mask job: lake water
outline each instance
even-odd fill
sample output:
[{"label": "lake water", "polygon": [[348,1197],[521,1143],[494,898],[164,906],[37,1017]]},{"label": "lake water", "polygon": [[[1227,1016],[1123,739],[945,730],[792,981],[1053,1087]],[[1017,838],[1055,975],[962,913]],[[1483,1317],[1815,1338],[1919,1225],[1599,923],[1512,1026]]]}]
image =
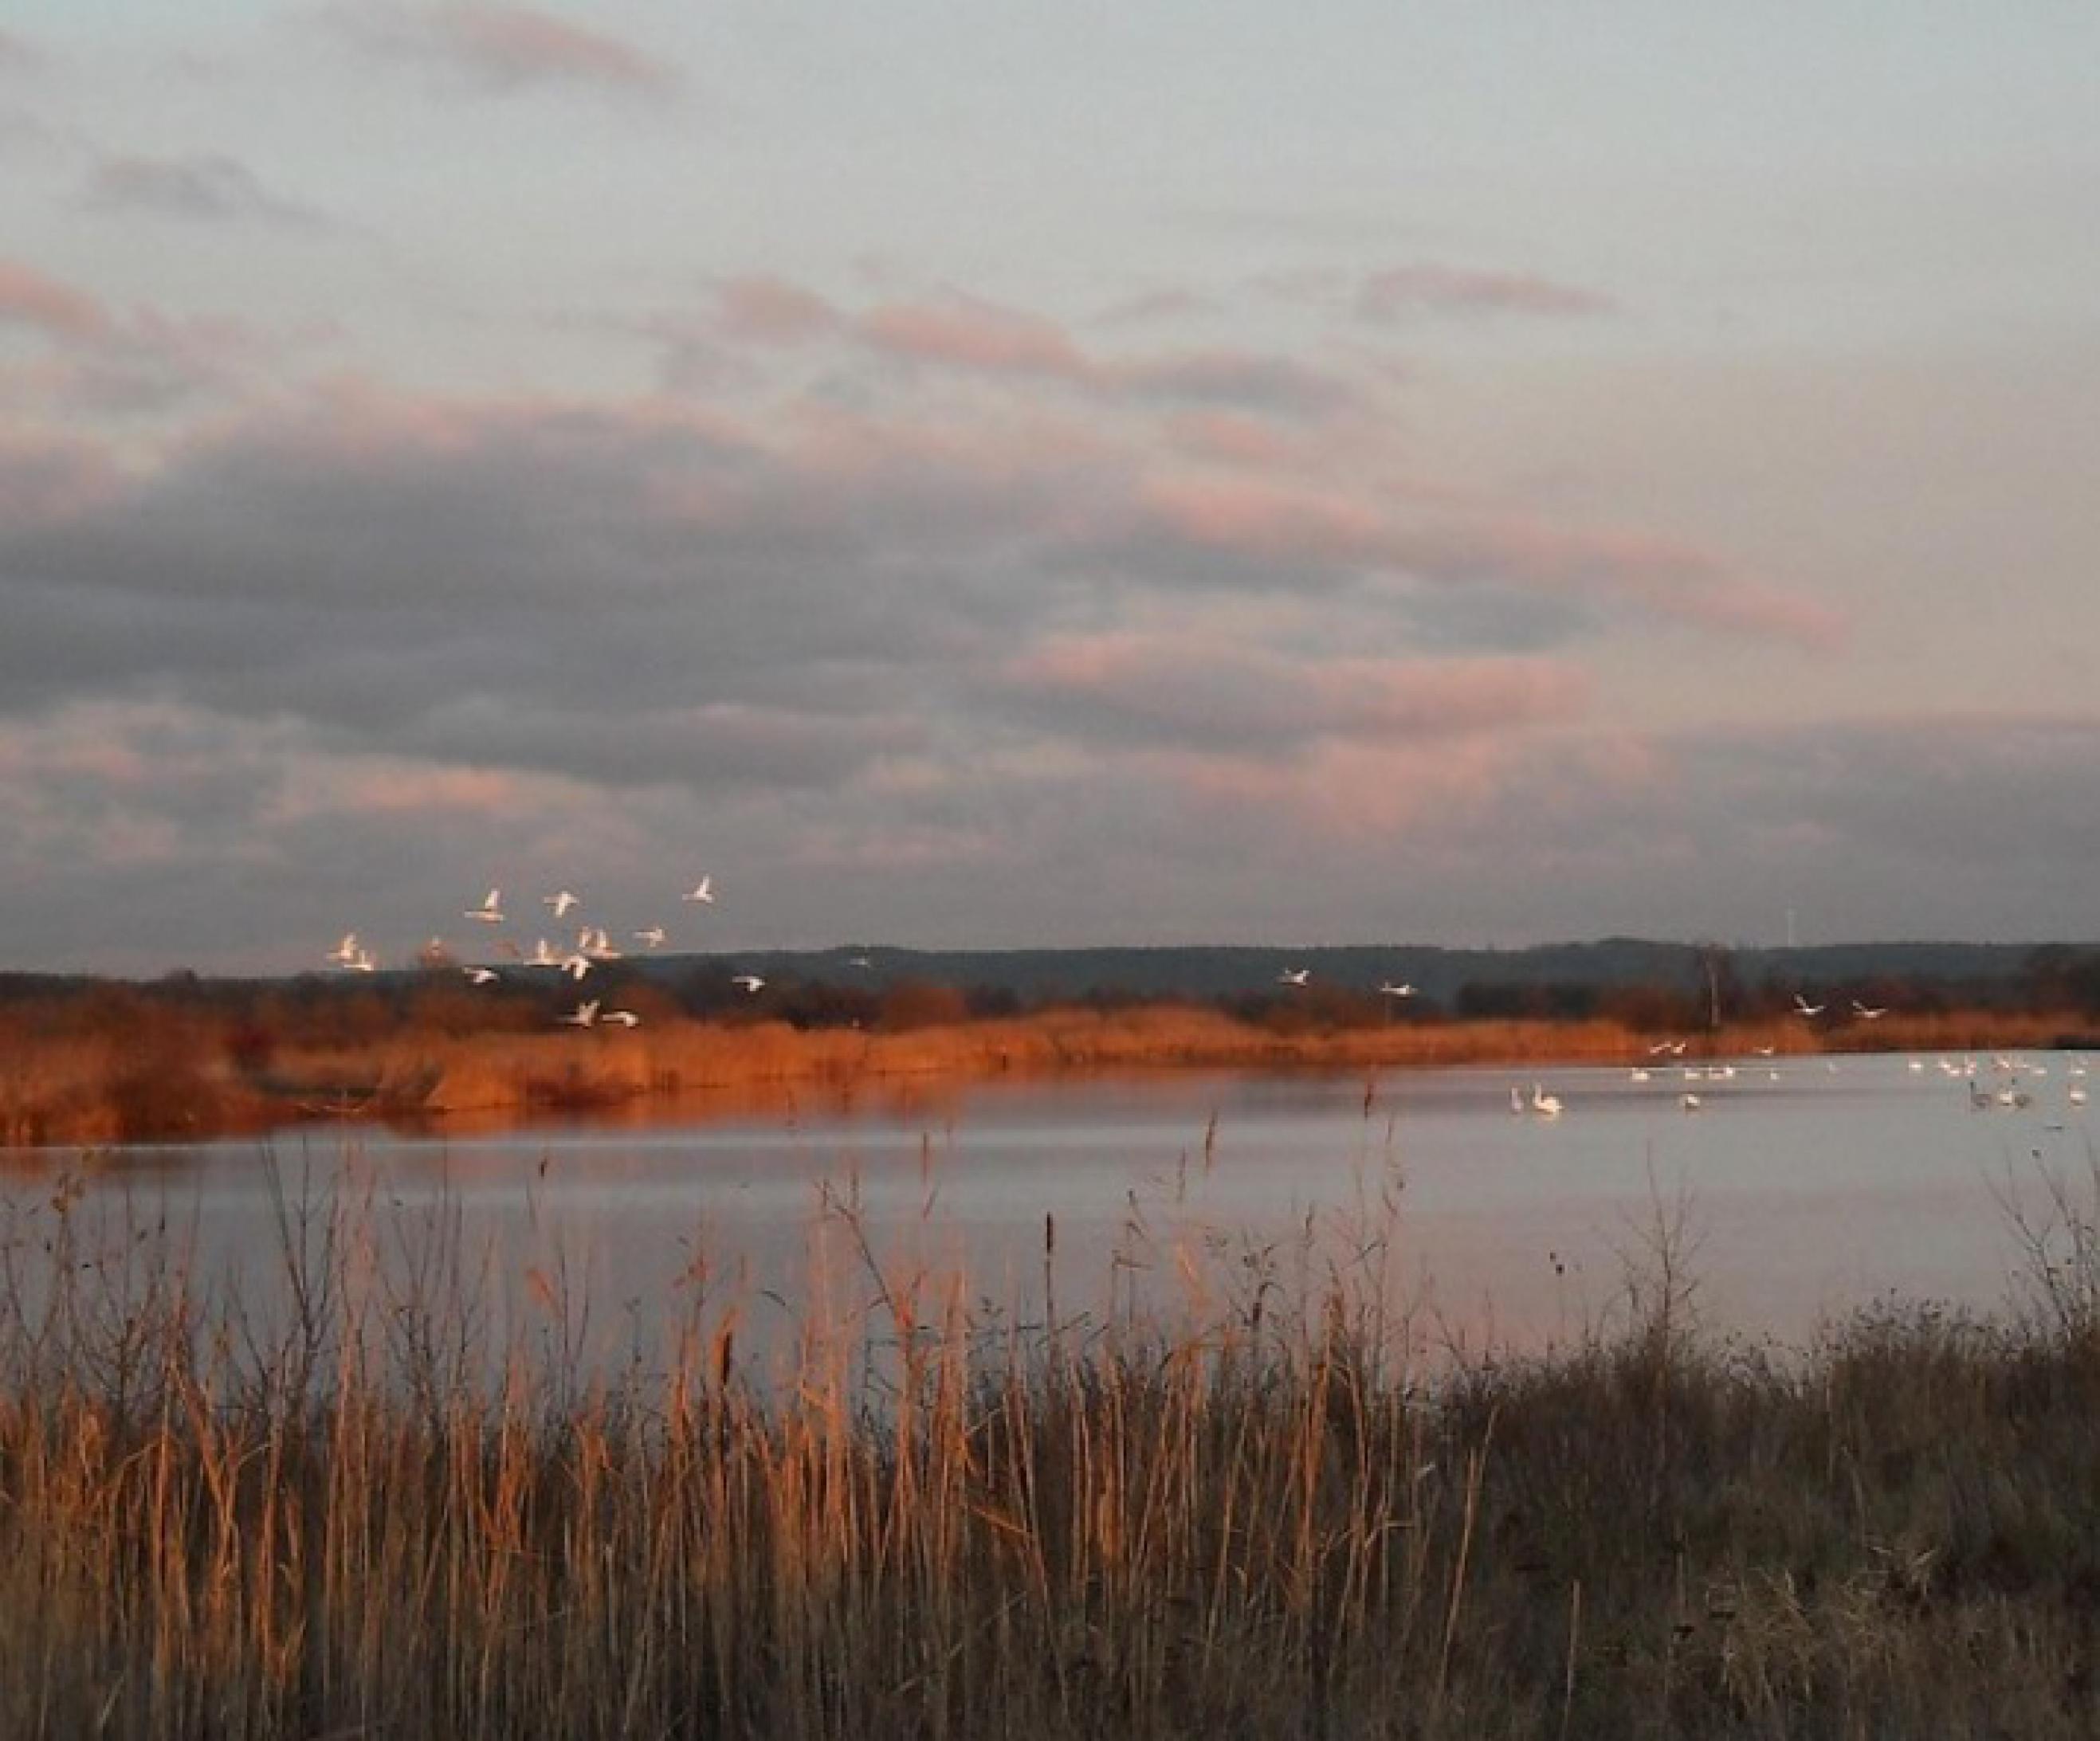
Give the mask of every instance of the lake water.
[{"label": "lake water", "polygon": [[[1198,1317],[1244,1311],[1260,1292],[1283,1304],[1336,1270],[1361,1281],[1374,1255],[1421,1324],[1466,1345],[1542,1346],[1607,1319],[1660,1217],[1681,1216],[1708,1324],[1798,1342],[1822,1321],[1891,1294],[2001,1309],[2024,1267],[2007,1197],[2040,1217],[2050,1174],[2083,1185],[2095,1149],[2077,1059],[2040,1053],[1957,1077],[1960,1060],[1860,1056],[1652,1068],[1645,1082],[1623,1068],[1388,1072],[1375,1077],[1185,1073],[882,1090],[844,1107],[796,1101],[672,1127],[554,1129],[445,1139],[337,1126],[226,1143],[78,1157],[17,1152],[0,1183],[11,1250],[30,1254],[49,1231],[55,1179],[73,1175],[104,1243],[168,1222],[201,1283],[265,1299],[282,1285],[280,1205],[354,1204],[369,1268],[395,1272],[433,1227],[450,1234],[469,1285],[500,1327],[549,1316],[571,1338],[658,1346],[682,1310],[737,1308],[744,1347],[775,1346],[814,1310],[849,1320],[916,1281],[922,1320],[951,1298],[1038,1323],[1048,1292],[1060,1318],[1095,1320],[1136,1303]],[[1511,1088],[1535,1082],[1564,1106],[1558,1117],[1511,1111]],[[2016,1084],[2025,1104],[1971,1105],[1974,1094]]]}]

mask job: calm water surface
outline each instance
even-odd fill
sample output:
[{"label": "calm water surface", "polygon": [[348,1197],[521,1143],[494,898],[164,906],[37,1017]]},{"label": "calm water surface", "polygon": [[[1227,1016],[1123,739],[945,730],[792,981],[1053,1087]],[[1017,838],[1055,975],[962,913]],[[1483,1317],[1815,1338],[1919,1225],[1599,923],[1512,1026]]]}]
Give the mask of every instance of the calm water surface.
[{"label": "calm water surface", "polygon": [[[12,1241],[24,1250],[47,1227],[54,1179],[69,1169],[86,1182],[81,1214],[175,1226],[201,1281],[267,1297],[281,1274],[279,1201],[355,1204],[373,1265],[394,1265],[432,1225],[450,1231],[496,1322],[590,1307],[599,1334],[647,1339],[695,1298],[737,1301],[760,1340],[819,1303],[847,1315],[915,1275],[929,1307],[948,1289],[1034,1322],[1050,1288],[1060,1316],[1101,1315],[1134,1299],[1204,1314],[1346,1265],[1382,1230],[1391,1277],[1425,1320],[1474,1346],[1490,1338],[1535,1347],[1604,1318],[1659,1214],[1683,1213],[1707,1321],[1747,1333],[1802,1339],[1819,1322],[1891,1294],[2000,1308],[2022,1265],[2005,1197],[2042,1212],[2049,1172],[2084,1181],[2099,1125],[2072,1098],[2080,1060],[2039,1053],[2016,1060],[2025,1105],[1971,1109],[1971,1086],[1929,1058],[1737,1060],[1730,1075],[1656,1067],[1644,1082],[1622,1068],[1386,1073],[1377,1078],[1200,1074],[973,1085],[815,1110],[805,1104],[674,1128],[549,1130],[448,1139],[335,1128],[177,1149],[121,1151],[82,1170],[66,1154],[16,1155],[0,1187]],[[1565,1109],[1557,1118],[1511,1112],[1511,1089],[1536,1082]],[[2011,1081],[1982,1058],[1976,1086]]]}]

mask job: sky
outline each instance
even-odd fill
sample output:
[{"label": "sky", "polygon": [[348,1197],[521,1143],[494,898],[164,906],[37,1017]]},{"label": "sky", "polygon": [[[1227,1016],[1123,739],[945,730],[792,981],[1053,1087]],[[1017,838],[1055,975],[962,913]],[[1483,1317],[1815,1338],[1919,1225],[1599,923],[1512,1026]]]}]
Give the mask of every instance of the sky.
[{"label": "sky", "polygon": [[1620,934],[1746,943],[2100,938],[2100,11],[2082,0],[1773,5],[1235,0],[786,0],[15,1],[0,22],[0,969],[249,973],[316,969],[346,928],[395,963],[501,886],[527,937],[540,897],[567,886],[612,926],[664,924],[685,948],[1371,943],[1503,946]]}]

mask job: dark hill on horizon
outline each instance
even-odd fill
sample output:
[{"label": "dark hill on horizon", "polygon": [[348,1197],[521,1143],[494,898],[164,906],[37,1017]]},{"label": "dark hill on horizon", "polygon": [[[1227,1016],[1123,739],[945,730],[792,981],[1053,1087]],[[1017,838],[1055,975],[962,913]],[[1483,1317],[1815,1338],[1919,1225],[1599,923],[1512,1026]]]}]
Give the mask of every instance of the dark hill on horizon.
[{"label": "dark hill on horizon", "polygon": [[[665,956],[643,963],[651,975],[673,976],[710,964],[777,977],[882,988],[910,981],[968,990],[998,988],[1030,1003],[1107,994],[1139,998],[1217,999],[1274,990],[1285,969],[1309,969],[1312,982],[1370,993],[1386,983],[1412,985],[1424,1002],[1448,1006],[1466,989],[1539,986],[1696,988],[1703,985],[1711,950],[1698,945],[1619,937],[1504,950],[1414,945],[1183,945],[942,950],[873,947]],[[2039,958],[2077,956],[2095,945],[1903,942],[1718,950],[1718,957],[1737,985],[1804,988],[1894,981],[1948,990],[2001,989],[2032,976]]]}]

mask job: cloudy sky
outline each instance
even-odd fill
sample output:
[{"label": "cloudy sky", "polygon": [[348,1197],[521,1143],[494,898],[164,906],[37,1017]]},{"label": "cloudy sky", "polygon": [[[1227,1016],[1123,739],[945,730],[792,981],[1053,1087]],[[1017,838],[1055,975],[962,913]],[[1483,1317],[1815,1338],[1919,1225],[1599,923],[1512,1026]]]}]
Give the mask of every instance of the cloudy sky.
[{"label": "cloudy sky", "polygon": [[[16,0],[0,32],[0,967],[240,971],[309,967],[351,926],[395,960],[501,884],[517,909],[566,883],[615,924],[663,920],[692,946],[1379,941],[1501,945],[1616,933],[1744,941],[2100,937],[2100,11],[2085,0],[1762,7],[1272,0]],[[721,893],[706,914],[675,897],[704,871]]]}]

